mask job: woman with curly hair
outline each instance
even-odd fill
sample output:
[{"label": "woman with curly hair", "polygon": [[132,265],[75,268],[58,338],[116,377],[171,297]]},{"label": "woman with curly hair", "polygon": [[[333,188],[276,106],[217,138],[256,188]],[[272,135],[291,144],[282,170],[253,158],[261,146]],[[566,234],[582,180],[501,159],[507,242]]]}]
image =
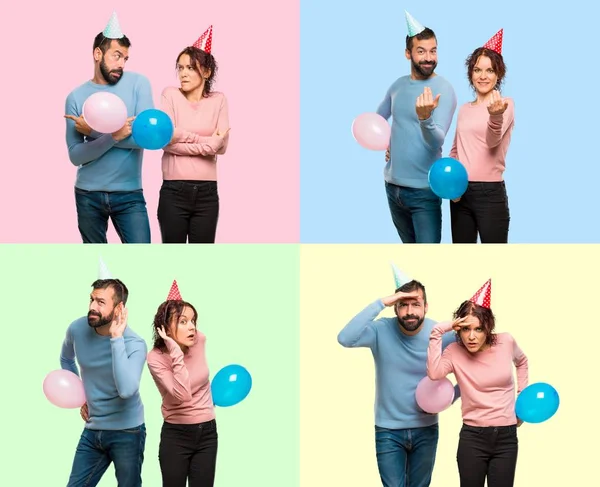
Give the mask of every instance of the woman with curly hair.
[{"label": "woman with curly hair", "polygon": [[[487,487],[513,487],[518,453],[517,427],[522,424],[515,414],[516,398],[512,364],[517,368],[517,395],[528,385],[528,359],[509,333],[495,333],[495,316],[490,308],[491,298],[491,280],[488,280],[470,300],[463,302],[456,311],[452,322],[440,323],[431,331],[427,362],[427,376],[433,380],[440,380],[453,373],[461,392],[463,425],[459,437],[457,460],[461,487],[484,487],[487,478]],[[456,343],[452,343],[442,352],[442,336],[453,329],[456,333]]]},{"label": "woman with curly hair", "polygon": [[508,243],[510,215],[507,193],[504,180],[505,162],[514,125],[514,101],[510,98],[502,98],[500,90],[506,74],[506,67],[502,54],[502,29],[482,47],[475,49],[466,61],[467,72],[469,83],[475,94],[475,100],[461,106],[458,113],[455,138],[449,155],[463,164],[467,170],[469,180],[468,187],[463,196],[450,202],[452,238],[454,243],[477,243],[478,234],[482,243]]},{"label": "woman with curly hair", "polygon": [[217,62],[211,53],[212,39],[212,25],[193,45],[184,49],[177,57],[176,66],[181,87],[167,87],[162,94],[162,110],[170,116],[175,129],[171,142],[163,148],[162,164],[163,182],[160,192],[158,210],[158,219],[163,243],[214,243],[219,215],[219,198],[217,184],[217,156],[225,154],[228,144],[229,120],[227,99],[223,93],[213,91],[212,87],[217,70]]},{"label": "woman with curly hair", "polygon": [[159,461],[162,474],[163,487],[213,487],[216,467],[218,436],[205,351],[206,336],[195,328],[198,316],[193,305],[181,299],[176,281],[174,281],[167,300],[158,307],[153,324],[154,346],[148,354],[148,367],[162,398],[162,411],[164,422],[161,431],[159,451]]}]

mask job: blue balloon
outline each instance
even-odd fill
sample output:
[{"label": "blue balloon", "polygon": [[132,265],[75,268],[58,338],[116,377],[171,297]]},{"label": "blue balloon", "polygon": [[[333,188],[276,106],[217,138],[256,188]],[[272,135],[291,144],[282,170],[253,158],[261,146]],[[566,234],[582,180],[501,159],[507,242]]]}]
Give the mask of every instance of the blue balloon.
[{"label": "blue balloon", "polygon": [[525,388],[519,395],[516,402],[516,414],[519,419],[528,423],[541,423],[551,418],[557,411],[559,407],[560,401],[559,395],[555,388],[549,384],[541,382],[532,384]]},{"label": "blue balloon", "polygon": [[153,150],[163,149],[172,139],[174,131],[174,126],[169,116],[163,111],[156,109],[148,109],[136,116],[132,126],[132,134],[133,138],[138,145],[144,149]]},{"label": "blue balloon", "polygon": [[247,397],[252,387],[252,379],[250,373],[243,366],[234,364],[222,368],[214,377],[211,384],[211,388],[214,405],[221,407],[229,407],[239,403]]},{"label": "blue balloon", "polygon": [[429,184],[433,192],[440,198],[453,200],[462,196],[468,188],[468,174],[466,169],[458,160],[448,157],[442,158],[435,162],[430,168],[428,178]]}]

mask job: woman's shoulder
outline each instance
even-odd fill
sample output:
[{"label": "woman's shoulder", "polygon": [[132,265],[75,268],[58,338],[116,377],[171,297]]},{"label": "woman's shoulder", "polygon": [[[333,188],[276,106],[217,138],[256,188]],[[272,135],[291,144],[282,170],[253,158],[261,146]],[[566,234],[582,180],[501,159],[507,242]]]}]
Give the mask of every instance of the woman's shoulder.
[{"label": "woman's shoulder", "polygon": [[226,101],[226,97],[224,93],[222,92],[216,91],[212,91],[209,93],[207,98],[213,100],[217,102],[221,102]]},{"label": "woman's shoulder", "polygon": [[168,354],[167,354],[158,348],[154,347],[148,352],[147,356],[147,360],[149,364],[154,363],[154,364],[159,363],[161,363],[168,359]]},{"label": "woman's shoulder", "polygon": [[178,87],[173,86],[169,86],[165,88],[164,88],[161,95],[169,98],[172,98],[177,95],[180,95],[180,91]]},{"label": "woman's shoulder", "polygon": [[513,337],[510,333],[506,332],[496,333],[496,343],[506,345],[511,344],[515,341]]}]

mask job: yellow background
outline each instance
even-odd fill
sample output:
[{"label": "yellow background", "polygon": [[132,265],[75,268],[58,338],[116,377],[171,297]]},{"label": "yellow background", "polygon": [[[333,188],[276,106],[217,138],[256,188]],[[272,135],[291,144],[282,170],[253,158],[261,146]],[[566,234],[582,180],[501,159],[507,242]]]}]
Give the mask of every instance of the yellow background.
[{"label": "yellow background", "polygon": [[[520,446],[515,487],[531,487],[535,485],[592,486],[595,476],[600,428],[597,418],[598,376],[598,323],[600,252],[595,246],[544,245],[474,246],[311,245],[301,247],[301,487],[325,486],[366,487],[381,485],[376,464],[374,437],[374,366],[370,349],[345,349],[337,343],[337,335],[352,317],[373,301],[393,293],[395,287],[390,262],[425,285],[429,303],[428,318],[446,320],[462,301],[471,297],[488,278],[492,278],[492,308],[496,316],[497,332],[510,331],[529,358],[529,382],[549,382],[558,390],[561,400],[560,408],[554,417],[542,424],[524,424],[518,431]],[[440,415],[440,438],[431,487],[459,487],[456,452],[461,421],[460,400]],[[393,311],[388,308],[379,316],[393,316]]]}]

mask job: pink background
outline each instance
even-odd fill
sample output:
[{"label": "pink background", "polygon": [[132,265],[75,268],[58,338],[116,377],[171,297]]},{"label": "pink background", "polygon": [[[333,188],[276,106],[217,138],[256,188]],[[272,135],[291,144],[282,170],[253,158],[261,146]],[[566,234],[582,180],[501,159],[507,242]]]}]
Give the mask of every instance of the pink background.
[{"label": "pink background", "polygon": [[[231,131],[228,152],[219,158],[219,184],[221,211],[217,236],[217,243],[297,243],[299,239],[299,0],[251,0],[200,2],[154,2],[131,0],[116,3],[58,0],[48,3],[4,2],[0,10],[4,56],[0,76],[4,125],[2,129],[2,181],[0,195],[0,243],[80,243],[73,190],[76,169],[69,160],[65,140],[64,106],[67,93],[93,76],[92,44],[95,36],[105,28],[114,7],[124,32],[132,42],[127,70],[147,75],[153,86],[155,105],[159,107],[161,91],[168,85],[179,86],[174,67],[177,54],[196,39],[213,23],[213,53],[219,65],[215,89],[224,92],[229,102]],[[153,243],[161,243],[156,211],[162,178],[160,164],[161,151],[144,151],[143,186],[147,202]],[[109,244],[120,240],[109,222]]]}]

